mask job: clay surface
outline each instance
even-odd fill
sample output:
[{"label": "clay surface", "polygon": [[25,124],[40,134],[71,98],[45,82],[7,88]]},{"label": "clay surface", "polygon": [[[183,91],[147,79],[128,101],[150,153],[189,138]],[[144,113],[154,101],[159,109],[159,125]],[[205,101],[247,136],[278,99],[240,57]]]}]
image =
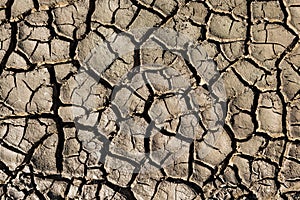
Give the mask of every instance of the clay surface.
[{"label": "clay surface", "polygon": [[289,200],[300,199],[300,46],[299,42],[300,24],[300,2],[296,0],[247,1],[242,0],[35,0],[0,0],[0,200],[15,199],[137,199],[141,200],[160,199],[178,200],[183,199],[280,199]]}]

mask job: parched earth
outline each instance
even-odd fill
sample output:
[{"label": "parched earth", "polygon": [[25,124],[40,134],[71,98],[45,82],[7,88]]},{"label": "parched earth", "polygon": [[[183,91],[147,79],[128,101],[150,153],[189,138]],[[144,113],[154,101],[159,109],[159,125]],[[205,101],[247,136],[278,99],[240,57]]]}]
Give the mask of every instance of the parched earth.
[{"label": "parched earth", "polygon": [[221,199],[300,199],[300,106],[300,0],[247,1],[243,0],[201,0],[197,1],[181,0],[0,0],[0,199],[141,199]]}]

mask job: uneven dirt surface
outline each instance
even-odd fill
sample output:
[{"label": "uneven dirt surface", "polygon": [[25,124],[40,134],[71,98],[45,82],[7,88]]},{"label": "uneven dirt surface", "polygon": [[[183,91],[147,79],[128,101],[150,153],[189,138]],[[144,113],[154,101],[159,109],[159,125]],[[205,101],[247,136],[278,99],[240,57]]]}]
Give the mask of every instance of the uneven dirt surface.
[{"label": "uneven dirt surface", "polygon": [[[300,106],[300,0],[262,0],[201,0],[197,1],[181,0],[0,0],[0,200],[17,199],[137,199],[142,200],[159,199],[246,199],[300,199]],[[194,46],[184,42],[179,34],[185,35]]]}]

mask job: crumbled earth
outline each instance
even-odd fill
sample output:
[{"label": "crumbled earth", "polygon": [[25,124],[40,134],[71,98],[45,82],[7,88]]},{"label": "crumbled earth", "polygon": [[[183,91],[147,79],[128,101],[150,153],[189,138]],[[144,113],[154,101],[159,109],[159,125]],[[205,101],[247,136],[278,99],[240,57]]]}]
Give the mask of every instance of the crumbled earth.
[{"label": "crumbled earth", "polygon": [[[296,0],[184,0],[0,0],[0,199],[141,199],[246,199],[300,199],[300,34],[300,1]],[[186,36],[192,42],[201,46],[203,58],[195,56],[192,51],[187,56],[198,61],[184,59],[174,52],[182,50],[176,49],[181,43],[172,32],[162,41],[149,32],[143,32],[143,27],[152,27],[170,29]],[[86,63],[97,65],[101,72],[88,69],[88,73],[80,73],[96,46],[103,45],[109,49],[100,57],[94,56]],[[216,79],[223,81],[226,97],[221,97],[217,90]],[[207,78],[214,69],[220,76]],[[113,43],[119,40],[125,43],[119,47]],[[199,70],[205,67],[205,78]],[[118,56],[114,60],[110,55]]]}]

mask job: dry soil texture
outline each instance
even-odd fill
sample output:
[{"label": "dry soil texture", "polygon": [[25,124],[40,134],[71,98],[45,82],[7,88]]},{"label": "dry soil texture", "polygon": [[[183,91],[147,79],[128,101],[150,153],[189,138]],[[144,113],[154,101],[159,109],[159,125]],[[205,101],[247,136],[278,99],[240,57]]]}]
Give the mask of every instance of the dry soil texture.
[{"label": "dry soil texture", "polygon": [[[201,0],[197,1],[181,0],[0,0],[0,200],[17,199],[141,199],[188,199],[300,199],[300,108],[300,0],[263,1],[259,0]],[[195,46],[179,38],[180,33],[187,37]],[[155,30],[169,30],[169,33],[156,34]],[[217,84],[218,80],[223,82],[225,88]],[[159,29],[145,29],[153,26]],[[179,53],[185,53],[187,59]],[[102,45],[100,49],[93,49]]]}]

